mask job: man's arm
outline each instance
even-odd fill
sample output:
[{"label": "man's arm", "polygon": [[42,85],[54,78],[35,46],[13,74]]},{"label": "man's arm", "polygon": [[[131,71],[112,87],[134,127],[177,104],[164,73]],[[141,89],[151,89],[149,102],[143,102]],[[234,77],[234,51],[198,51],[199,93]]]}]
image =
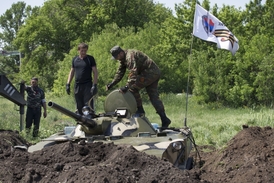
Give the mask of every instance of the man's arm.
[{"label": "man's arm", "polygon": [[46,100],[42,101],[43,105],[42,104],[44,111],[43,115],[45,119],[47,116],[47,112],[46,101],[44,101]]},{"label": "man's arm", "polygon": [[120,65],[116,72],[115,76],[112,82],[106,85],[106,91],[110,90],[110,89],[118,83],[120,82],[124,75],[126,71],[126,65],[121,63],[120,61]]},{"label": "man's arm", "polygon": [[69,96],[70,94],[70,84],[74,76],[75,71],[76,70],[72,67],[69,73],[67,82],[66,87],[66,91]]},{"label": "man's arm", "polygon": [[47,109],[46,104],[45,95],[44,91],[41,91],[42,95],[41,96],[42,102],[41,100],[44,111],[43,116],[45,119],[47,116]]},{"label": "man's arm", "polygon": [[94,66],[92,67],[93,77],[93,84],[97,84],[98,82],[98,71],[96,66]]},{"label": "man's arm", "polygon": [[75,70],[76,69],[72,68],[71,69],[68,76],[67,84],[70,84],[74,76]]},{"label": "man's arm", "polygon": [[27,90],[28,88],[29,87],[25,84],[25,80],[23,80],[22,79],[21,84],[24,85],[24,90]]},{"label": "man's arm", "polygon": [[126,70],[126,65],[121,63],[120,64],[120,65],[118,69],[112,82],[113,86],[120,82],[125,74]]}]

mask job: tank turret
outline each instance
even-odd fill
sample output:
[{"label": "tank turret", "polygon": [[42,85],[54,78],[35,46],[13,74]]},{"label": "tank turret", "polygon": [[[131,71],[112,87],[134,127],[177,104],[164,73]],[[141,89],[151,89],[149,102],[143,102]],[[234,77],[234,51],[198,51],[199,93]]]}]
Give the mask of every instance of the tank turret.
[{"label": "tank turret", "polygon": [[[129,91],[125,94],[120,93],[117,89],[108,95],[106,99],[104,107],[105,109],[105,113],[98,115],[93,114],[89,113],[85,113],[85,115],[80,115],[73,112],[53,102],[49,102],[48,106],[76,120],[78,124],[82,125],[81,130],[85,132],[86,135],[94,135],[117,136],[137,136],[141,133],[146,133],[150,135],[155,135],[156,131],[146,117],[141,117],[133,115],[136,110],[137,106],[135,99]],[[86,109],[87,105],[83,108]]]}]

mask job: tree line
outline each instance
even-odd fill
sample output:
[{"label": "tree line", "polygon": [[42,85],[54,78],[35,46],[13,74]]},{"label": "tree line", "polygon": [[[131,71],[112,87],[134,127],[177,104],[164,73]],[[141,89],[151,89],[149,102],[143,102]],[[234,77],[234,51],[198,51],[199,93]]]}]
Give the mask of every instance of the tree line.
[{"label": "tree line", "polygon": [[17,2],[0,17],[0,27],[3,31],[0,35],[2,49],[9,50],[18,50],[22,53],[21,64],[18,63],[18,56],[0,57],[0,72],[6,73],[12,80],[16,81],[36,76],[40,78],[40,85],[47,91],[51,91],[56,95],[65,94],[65,85],[73,57],[77,54],[77,46],[81,41],[89,44],[89,53],[95,57],[99,73],[99,95],[105,95],[104,85],[111,81],[117,68],[117,62],[112,60],[109,51],[114,45],[119,45],[123,48],[134,48],[142,51],[151,57],[161,68],[162,74],[159,88],[160,92],[171,93],[177,93],[186,92],[188,76],[190,75],[189,92],[193,94],[200,103],[208,103],[217,102],[223,105],[237,107],[259,105],[271,106],[274,99],[274,87],[272,83],[274,76],[273,52],[274,44],[274,21],[274,1],[268,0],[263,4],[261,0],[250,0],[244,9],[226,5],[219,7],[215,4],[211,8],[209,0],[204,0],[198,3],[213,14],[227,26],[239,40],[240,48],[234,57],[228,51],[217,49],[216,44],[204,41],[192,36],[193,23],[196,0],[186,0],[179,4],[175,5],[175,15],[171,10],[152,0],[56,0],[47,0],[42,7],[31,7],[22,2]]}]

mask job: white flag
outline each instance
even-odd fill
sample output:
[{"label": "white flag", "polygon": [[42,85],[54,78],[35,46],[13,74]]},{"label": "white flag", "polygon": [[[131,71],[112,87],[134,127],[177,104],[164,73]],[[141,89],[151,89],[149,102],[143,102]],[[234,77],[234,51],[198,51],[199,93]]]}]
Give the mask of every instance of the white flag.
[{"label": "white flag", "polygon": [[194,19],[193,34],[195,36],[206,41],[217,43],[217,47],[219,48],[228,50],[234,55],[239,48],[238,41],[238,40],[226,26],[218,19],[213,15],[203,8],[200,5],[196,4]]}]

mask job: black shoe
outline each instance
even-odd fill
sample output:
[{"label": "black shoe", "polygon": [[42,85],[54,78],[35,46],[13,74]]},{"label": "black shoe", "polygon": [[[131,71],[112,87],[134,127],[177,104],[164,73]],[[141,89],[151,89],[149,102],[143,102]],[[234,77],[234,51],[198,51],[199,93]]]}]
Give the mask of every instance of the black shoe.
[{"label": "black shoe", "polygon": [[38,137],[39,131],[40,130],[33,130],[33,137]]},{"label": "black shoe", "polygon": [[162,128],[168,128],[169,124],[170,126],[171,120],[166,116],[165,112],[161,112],[159,113],[158,113],[161,119],[162,124]]},{"label": "black shoe", "polygon": [[133,115],[136,117],[140,117],[145,116],[145,112],[143,106],[139,106],[138,108],[137,106],[137,110],[135,114]]},{"label": "black shoe", "polygon": [[27,135],[28,134],[29,134],[31,129],[30,128],[26,128],[25,130]]},{"label": "black shoe", "polygon": [[166,117],[165,119],[161,119],[162,123],[162,128],[168,128],[169,124],[170,126],[171,120],[170,119]]}]

